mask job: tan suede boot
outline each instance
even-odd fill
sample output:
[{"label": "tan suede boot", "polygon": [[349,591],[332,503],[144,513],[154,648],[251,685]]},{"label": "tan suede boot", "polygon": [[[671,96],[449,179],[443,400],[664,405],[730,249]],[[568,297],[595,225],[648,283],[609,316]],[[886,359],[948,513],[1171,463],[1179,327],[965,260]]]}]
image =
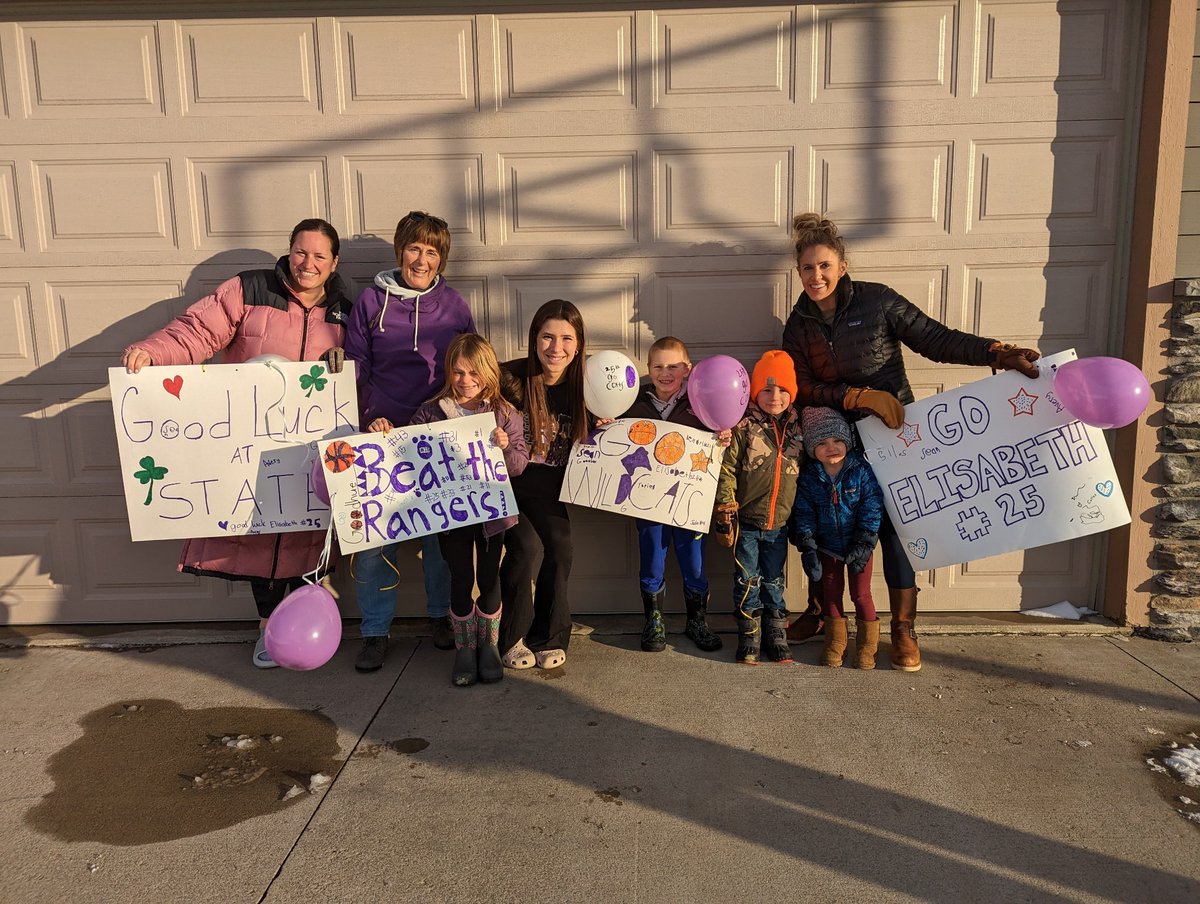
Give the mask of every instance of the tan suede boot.
[{"label": "tan suede boot", "polygon": [[856,669],[874,669],[878,645],[880,628],[879,620],[865,621],[861,619],[856,619]]},{"label": "tan suede boot", "polygon": [[921,667],[921,660],[914,627],[918,589],[914,587],[900,590],[889,588],[889,597],[891,613],[890,633],[891,637],[891,661],[893,669],[909,672],[919,671]]},{"label": "tan suede boot", "polygon": [[821,665],[832,667],[842,667],[844,657],[848,642],[847,629],[847,620],[843,618],[835,618],[829,615],[825,620],[825,641],[821,659]]}]

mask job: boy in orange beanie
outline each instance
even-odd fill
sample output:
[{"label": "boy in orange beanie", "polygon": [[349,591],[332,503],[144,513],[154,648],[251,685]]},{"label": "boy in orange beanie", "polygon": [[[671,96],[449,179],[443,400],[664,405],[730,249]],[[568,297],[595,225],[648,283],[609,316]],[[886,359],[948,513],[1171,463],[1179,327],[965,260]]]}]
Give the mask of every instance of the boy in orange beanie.
[{"label": "boy in orange beanie", "polygon": [[803,454],[799,417],[791,404],[798,390],[791,356],[781,350],[766,351],[756,364],[751,377],[751,402],[743,419],[732,431],[732,439],[723,460],[716,498],[717,510],[736,519],[734,594],[734,614],[739,636],[736,661],[756,665],[761,650],[770,662],[792,662],[786,636],[787,614],[783,598],[783,570],[788,548],[787,523],[795,497]]}]

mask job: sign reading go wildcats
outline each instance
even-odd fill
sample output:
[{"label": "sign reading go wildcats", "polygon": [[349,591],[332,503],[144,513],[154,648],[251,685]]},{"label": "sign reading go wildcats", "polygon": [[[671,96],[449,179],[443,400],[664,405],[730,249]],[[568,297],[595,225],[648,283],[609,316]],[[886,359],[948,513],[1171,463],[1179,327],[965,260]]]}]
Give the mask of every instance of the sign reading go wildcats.
[{"label": "sign reading go wildcats", "polygon": [[717,448],[715,434],[660,420],[622,418],[592,432],[587,439],[573,446],[560,496],[562,501],[707,533],[712,513],[723,450]]},{"label": "sign reading go wildcats", "polygon": [[1102,432],[1075,419],[1053,392],[1056,368],[1076,358],[1073,350],[1040,359],[1038,379],[1028,379],[1011,370],[904,407],[904,424],[893,430],[872,416],[856,422],[866,457],[882,487],[887,511],[915,569],[931,569],[1098,533],[1131,522]]},{"label": "sign reading go wildcats", "polygon": [[502,450],[490,441],[496,426],[495,415],[488,413],[393,429],[387,432],[357,434],[321,444],[321,453],[341,550],[353,552],[518,514]]},{"label": "sign reading go wildcats", "polygon": [[322,529],[328,525],[329,508],[312,492],[310,473],[319,440],[355,432],[357,420],[357,399],[352,361],[339,374],[330,374],[320,362],[266,362],[172,367],[150,366],[133,375],[122,368],[109,368],[109,383],[131,534],[134,541],[285,532]]}]

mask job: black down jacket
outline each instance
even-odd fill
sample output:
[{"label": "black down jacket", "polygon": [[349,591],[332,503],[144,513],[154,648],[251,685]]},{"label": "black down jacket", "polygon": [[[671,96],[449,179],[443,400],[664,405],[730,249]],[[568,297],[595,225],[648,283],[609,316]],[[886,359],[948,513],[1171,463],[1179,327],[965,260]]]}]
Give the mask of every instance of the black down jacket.
[{"label": "black down jacket", "polygon": [[926,358],[938,362],[980,366],[989,364],[989,348],[995,340],[948,328],[927,315],[895,291],[883,284],[853,281],[846,274],[837,285],[837,305],[832,325],[826,324],[815,304],[804,293],[799,297],[785,325],[782,346],[794,360],[798,386],[797,406],[818,405],[843,410],[843,397],[851,387],[863,387],[890,392],[904,405],[915,400],[903,364],[901,343]]}]

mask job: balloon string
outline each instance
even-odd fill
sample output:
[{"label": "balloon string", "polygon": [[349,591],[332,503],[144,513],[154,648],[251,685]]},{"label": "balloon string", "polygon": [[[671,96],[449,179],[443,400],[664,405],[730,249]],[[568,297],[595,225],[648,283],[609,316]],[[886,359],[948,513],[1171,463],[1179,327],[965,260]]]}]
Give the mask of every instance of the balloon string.
[{"label": "balloon string", "polygon": [[314,570],[303,575],[304,580],[310,584],[317,584],[327,572],[328,565],[331,554],[334,531],[334,526],[331,519],[326,535],[323,549],[318,559],[317,565]]}]

